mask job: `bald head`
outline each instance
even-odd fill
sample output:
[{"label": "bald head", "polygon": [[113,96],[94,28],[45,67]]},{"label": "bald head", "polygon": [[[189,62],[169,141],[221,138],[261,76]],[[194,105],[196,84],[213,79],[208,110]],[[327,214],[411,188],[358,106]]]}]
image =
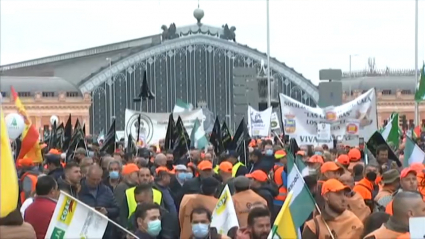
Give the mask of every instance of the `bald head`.
[{"label": "bald head", "polygon": [[424,216],[425,204],[420,193],[415,191],[404,191],[397,193],[398,194],[394,197],[393,204],[393,216],[401,220],[404,219],[408,222],[408,218],[413,216],[417,217],[420,216]]},{"label": "bald head", "polygon": [[166,166],[166,163],[167,159],[165,155],[161,153],[160,153],[156,155],[155,158],[154,163],[159,166]]},{"label": "bald head", "polygon": [[92,165],[88,168],[85,182],[89,188],[97,188],[97,187],[100,183],[102,180],[103,170],[97,165]]},{"label": "bald head", "polygon": [[344,174],[339,177],[339,181],[345,185],[351,188],[351,190],[354,186],[354,179],[351,174],[346,173]]}]

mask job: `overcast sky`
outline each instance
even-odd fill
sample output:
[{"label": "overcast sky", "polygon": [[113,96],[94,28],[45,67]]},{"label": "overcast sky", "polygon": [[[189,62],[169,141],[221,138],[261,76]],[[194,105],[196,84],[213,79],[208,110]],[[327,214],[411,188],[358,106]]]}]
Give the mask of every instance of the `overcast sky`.
[{"label": "overcast sky", "polygon": [[[414,69],[415,1],[409,0],[270,0],[270,8],[271,56],[276,58],[317,84],[319,70],[325,68],[339,68],[347,72],[349,68],[349,55],[358,55],[352,58],[352,70],[360,70],[366,67],[368,57],[375,57],[377,68]],[[84,0],[71,1],[59,0],[42,1],[0,0],[1,9],[0,42],[1,65],[113,43],[159,33],[161,25],[174,22],[178,26],[194,24],[193,10],[197,7],[198,1],[182,0],[98,0],[94,1]],[[200,7],[206,12],[202,22],[209,25],[220,26],[226,23],[237,28],[236,37],[238,42],[265,52],[267,48],[266,21],[266,0],[227,0],[223,1],[211,0],[200,0]],[[425,0],[419,0],[419,65],[422,66],[425,53]]]}]

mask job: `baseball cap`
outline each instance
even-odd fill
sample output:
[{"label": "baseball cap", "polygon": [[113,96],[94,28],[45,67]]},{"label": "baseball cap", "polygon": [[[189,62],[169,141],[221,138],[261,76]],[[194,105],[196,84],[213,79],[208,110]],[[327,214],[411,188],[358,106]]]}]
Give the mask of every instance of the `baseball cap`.
[{"label": "baseball cap", "polygon": [[350,161],[355,162],[360,160],[361,158],[361,154],[360,150],[356,148],[351,148],[353,149],[350,149],[348,153],[348,158],[349,156]]},{"label": "baseball cap", "polygon": [[337,163],[338,162],[343,165],[348,165],[350,164],[350,160],[349,156],[345,154],[341,154],[337,159]]},{"label": "baseball cap", "polygon": [[286,152],[283,150],[277,150],[274,155],[276,159],[280,159],[286,156]]},{"label": "baseball cap", "polygon": [[233,181],[235,187],[238,188],[248,188],[250,183],[249,179],[247,177],[241,176],[237,176],[239,177],[236,177]]},{"label": "baseball cap", "polygon": [[18,160],[18,164],[23,167],[29,167],[34,166],[33,160],[29,158],[23,158]]},{"label": "baseball cap", "polygon": [[59,154],[46,154],[45,156],[45,160],[47,164],[51,163],[55,164],[53,163],[60,163],[61,159],[61,155]]},{"label": "baseball cap", "polygon": [[176,165],[174,169],[176,170],[174,171],[187,171],[187,167],[185,165],[181,164],[177,165]]},{"label": "baseball cap", "polygon": [[86,150],[83,148],[77,148],[74,153],[77,154],[81,154],[86,155]]},{"label": "baseball cap", "polygon": [[138,172],[139,170],[138,166],[136,164],[130,163],[131,164],[124,165],[122,170],[122,174],[125,175],[132,174],[130,173]]},{"label": "baseball cap", "polygon": [[349,191],[350,189],[349,187],[342,184],[339,180],[334,179],[330,179],[326,181],[322,184],[322,186],[321,195],[323,196],[325,194],[329,192],[338,192],[344,190],[345,190]]},{"label": "baseball cap", "polygon": [[413,168],[409,167],[404,169],[403,169],[400,174],[400,178],[404,178],[410,173],[414,173],[412,174],[417,175],[416,169],[415,171]]},{"label": "baseball cap", "polygon": [[252,173],[244,175],[248,178],[251,178],[257,180],[255,181],[266,182],[268,177],[267,178],[267,174],[264,171],[260,170],[256,170],[252,172]]},{"label": "baseball cap", "polygon": [[310,157],[307,161],[307,163],[319,163],[323,164],[324,162],[323,157],[319,155],[314,155]]},{"label": "baseball cap", "polygon": [[233,165],[229,162],[227,161],[223,161],[225,162],[220,163],[219,168],[219,170],[223,172],[230,173],[232,172]]},{"label": "baseball cap", "polygon": [[321,169],[321,173],[324,173],[330,171],[336,171],[342,169],[334,162],[324,162],[326,163],[322,164]]},{"label": "baseball cap", "polygon": [[166,167],[162,166],[159,167],[155,169],[156,174],[159,174],[161,172],[169,172],[169,171]]},{"label": "baseball cap", "polygon": [[420,173],[424,171],[425,169],[425,165],[419,162],[415,162],[417,163],[412,163],[410,166],[410,168],[414,170],[418,173]]},{"label": "baseball cap", "polygon": [[202,171],[207,170],[212,170],[213,166],[211,162],[207,160],[205,160],[201,161],[198,165],[197,168]]},{"label": "baseball cap", "polygon": [[306,152],[302,150],[300,150],[296,152],[296,155],[305,156],[306,154]]},{"label": "baseball cap", "polygon": [[385,184],[389,184],[395,181],[400,178],[400,174],[398,170],[394,169],[390,169],[382,174],[382,178],[381,182],[385,185]]}]

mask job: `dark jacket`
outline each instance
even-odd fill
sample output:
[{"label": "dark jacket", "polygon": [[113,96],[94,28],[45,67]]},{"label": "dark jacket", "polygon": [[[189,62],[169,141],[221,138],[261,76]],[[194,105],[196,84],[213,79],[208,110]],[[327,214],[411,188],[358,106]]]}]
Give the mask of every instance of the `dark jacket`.
[{"label": "dark jacket", "polygon": [[44,239],[56,206],[56,201],[46,197],[40,196],[34,197],[34,202],[27,208],[25,212],[25,216],[24,220],[32,225],[36,233],[37,239]]},{"label": "dark jacket", "polygon": [[148,234],[148,233],[140,231],[141,230],[137,230],[135,233],[136,236],[140,239],[159,239],[159,237],[153,237]]},{"label": "dark jacket", "polygon": [[48,173],[48,176],[52,176],[56,181],[61,177],[64,175],[64,169],[62,167],[58,167],[60,168],[57,168],[53,170]]},{"label": "dark jacket", "polygon": [[248,170],[246,166],[241,165],[238,169],[236,173],[235,177],[242,176],[246,176],[244,175],[248,174]]},{"label": "dark jacket", "polygon": [[269,156],[265,155],[255,163],[251,164],[249,169],[249,173],[250,173],[256,170],[261,170],[265,172],[267,174],[272,170],[275,163],[274,156]]},{"label": "dark jacket", "polygon": [[274,209],[273,202],[275,197],[278,195],[278,189],[271,184],[265,183],[267,184],[263,184],[261,187],[257,189],[253,189],[254,193],[255,192],[267,201],[268,207],[271,213],[272,211],[273,213]]},{"label": "dark jacket", "polygon": [[162,195],[162,200],[164,204],[166,209],[172,214],[176,216],[179,214],[177,214],[176,205],[170,191],[168,187],[164,187],[160,185],[155,182],[152,186],[153,188],[158,190],[161,191]]},{"label": "dark jacket", "polygon": [[64,191],[72,196],[76,198],[78,198],[78,188],[70,185],[64,178],[64,175],[57,180],[58,188],[60,190]]},{"label": "dark jacket", "polygon": [[[178,218],[169,213],[165,208],[161,207],[161,224],[162,228],[160,233],[157,238],[160,239],[174,239],[178,238],[180,233],[179,230],[179,225]],[[128,226],[127,228],[131,231],[135,231],[136,229],[136,218],[134,217],[134,213],[133,213],[128,220]]]},{"label": "dark jacket", "polygon": [[177,177],[172,177],[171,180],[170,187],[169,185],[170,191],[171,193],[175,202],[180,198],[181,198],[182,190],[183,185],[175,178]]},{"label": "dark jacket", "polygon": [[137,185],[134,185],[130,184],[123,180],[123,181],[119,183],[115,189],[114,188],[113,193],[117,202],[118,205],[121,206],[123,202],[125,194],[125,191],[130,188],[135,186]]},{"label": "dark jacket", "polygon": [[[91,207],[95,208],[99,208],[103,207],[108,211],[107,215],[109,219],[114,220],[118,218],[120,209],[111,190],[106,186],[102,182],[98,185],[96,197],[91,193],[84,180],[83,180],[81,184],[81,189],[78,194],[79,200]],[[108,226],[104,234],[103,238],[106,239],[112,238],[116,238],[115,231],[116,230],[115,226],[108,223]]]},{"label": "dark jacket", "polygon": [[222,183],[218,186],[215,196],[218,198],[220,198],[220,196],[224,189],[227,184],[228,186],[231,194],[232,196],[235,192],[234,181],[235,178],[232,178],[228,180],[227,183]]},{"label": "dark jacket", "polygon": [[178,209],[180,206],[180,204],[184,195],[189,194],[197,194],[201,193],[201,178],[199,177],[195,177],[185,182],[182,187],[181,192],[182,192],[179,196],[177,200],[175,202]]}]

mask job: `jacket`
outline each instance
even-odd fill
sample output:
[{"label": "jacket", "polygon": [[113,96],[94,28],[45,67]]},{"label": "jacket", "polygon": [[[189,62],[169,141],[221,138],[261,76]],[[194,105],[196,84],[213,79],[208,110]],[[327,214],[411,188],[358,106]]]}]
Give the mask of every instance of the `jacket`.
[{"label": "jacket", "polygon": [[403,226],[399,223],[392,217],[390,217],[390,219],[380,227],[380,228],[365,236],[364,239],[396,239],[407,232],[409,232],[409,227],[405,227]]},{"label": "jacket", "polygon": [[162,201],[165,207],[170,213],[175,215],[176,217],[177,215],[177,211],[175,203],[170,191],[168,187],[165,187],[160,185],[156,183],[154,183],[153,186],[153,188],[158,190],[161,191],[162,195]]},{"label": "jacket", "polygon": [[[159,239],[173,239],[178,238],[179,234],[179,229],[178,220],[176,216],[174,216],[168,212],[165,208],[161,207],[160,211],[161,215],[161,222],[162,228],[160,234],[156,237]],[[136,219],[133,213],[128,220],[128,225],[127,229],[131,231],[135,231],[137,229],[136,226]]]},{"label": "jacket", "polygon": [[26,209],[24,219],[27,222],[31,224],[35,231],[37,239],[44,239],[52,217],[57,203],[52,199],[42,196],[38,196],[34,198],[33,203]]},{"label": "jacket", "polygon": [[35,187],[38,179],[37,177],[39,174],[39,172],[34,170],[30,170],[25,172],[24,172],[20,175],[19,179],[20,195],[20,199],[21,205],[27,198],[31,197],[32,193],[35,192]]},{"label": "jacket", "polygon": [[[101,183],[98,185],[97,190],[96,197],[91,193],[84,180],[83,180],[81,184],[81,189],[78,194],[80,202],[81,201],[89,206],[94,208],[103,207],[107,210],[107,217],[112,220],[116,220],[118,218],[120,209],[111,190],[108,187]],[[115,226],[109,224],[108,222],[108,226],[104,234],[103,238],[107,239],[111,238],[115,238]]]},{"label": "jacket", "polygon": [[32,225],[26,222],[23,222],[23,224],[18,226],[3,226],[5,225],[0,226],[0,238],[15,239],[37,239],[36,234],[34,229]]},{"label": "jacket", "polygon": [[354,192],[353,191],[351,197],[346,197],[347,207],[347,209],[351,211],[363,222],[365,218],[369,216],[371,214],[371,210],[370,209],[365,203],[362,197],[358,194]]},{"label": "jacket", "polygon": [[269,184],[265,184],[260,187],[261,188],[255,189],[252,190],[267,201],[267,205],[271,213],[272,212],[273,214],[274,210],[274,206],[273,201],[274,203],[274,199],[278,194],[277,187],[273,187],[273,185]]},{"label": "jacket", "polygon": [[118,205],[122,205],[124,199],[125,193],[125,191],[129,188],[136,186],[137,185],[130,184],[123,180],[123,181],[119,183],[115,189],[114,188],[113,193],[115,197],[117,204]]},{"label": "jacket", "polygon": [[177,201],[175,201],[176,204],[179,209],[180,205],[180,204],[184,196],[188,194],[199,194],[201,191],[201,179],[200,177],[196,177],[189,180],[184,183],[181,189],[181,193],[178,196]]},{"label": "jacket", "polygon": [[76,198],[78,198],[78,194],[79,188],[72,186],[64,179],[64,175],[57,180],[58,188],[60,190],[64,191],[72,196]]},{"label": "jacket", "polygon": [[64,174],[64,169],[62,167],[58,167],[60,168],[57,168],[51,171],[46,175],[51,176],[57,181],[60,177],[62,177]]},{"label": "jacket", "polygon": [[259,202],[265,205],[267,205],[267,201],[259,195],[250,189],[236,193],[232,196],[233,201],[235,210],[239,223],[239,227],[242,228],[247,226],[247,223],[248,215],[250,211],[252,204]]}]

